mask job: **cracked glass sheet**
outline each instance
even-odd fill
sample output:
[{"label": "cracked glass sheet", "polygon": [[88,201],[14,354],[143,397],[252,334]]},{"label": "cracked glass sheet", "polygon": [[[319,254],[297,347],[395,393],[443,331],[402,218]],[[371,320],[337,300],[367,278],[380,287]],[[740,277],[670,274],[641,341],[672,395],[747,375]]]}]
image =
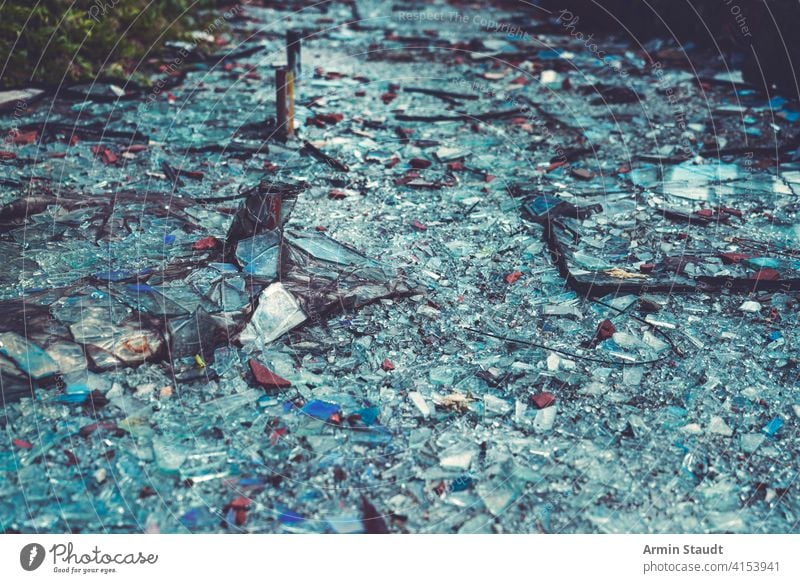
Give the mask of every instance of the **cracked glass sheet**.
[{"label": "cracked glass sheet", "polygon": [[796,210],[790,183],[784,176],[753,172],[741,173],[734,164],[704,165],[684,163],[663,172],[652,166],[632,171],[630,179],[640,191],[593,195],[584,192],[580,197],[564,192],[564,198],[540,196],[526,202],[527,213],[558,213],[557,204],[564,200],[589,209],[586,216],[574,218],[570,216],[553,217],[550,234],[563,259],[570,278],[579,285],[582,293],[594,286],[599,294],[616,287],[621,290],[645,289],[675,292],[735,285],[740,289],[795,289],[799,274],[798,235],[795,225]]}]

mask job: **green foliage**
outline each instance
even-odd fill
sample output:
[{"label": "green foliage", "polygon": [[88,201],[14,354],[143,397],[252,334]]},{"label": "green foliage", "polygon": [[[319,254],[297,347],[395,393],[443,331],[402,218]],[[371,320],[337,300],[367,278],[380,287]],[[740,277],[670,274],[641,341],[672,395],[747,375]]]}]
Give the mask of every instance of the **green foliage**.
[{"label": "green foliage", "polygon": [[188,32],[202,27],[204,9],[219,3],[215,0],[44,0],[18,5],[13,1],[0,2],[0,68],[5,62],[5,69],[0,72],[0,86],[11,87],[33,83],[56,84],[91,79],[99,75],[126,77],[138,68],[140,59],[154,57],[166,41],[185,37]]}]

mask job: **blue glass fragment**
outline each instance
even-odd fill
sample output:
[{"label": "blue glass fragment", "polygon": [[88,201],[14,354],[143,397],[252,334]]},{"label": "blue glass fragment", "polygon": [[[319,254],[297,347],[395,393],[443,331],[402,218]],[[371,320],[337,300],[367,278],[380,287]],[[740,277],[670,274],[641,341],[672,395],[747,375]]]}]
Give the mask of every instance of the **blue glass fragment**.
[{"label": "blue glass fragment", "polygon": [[302,412],[312,417],[323,420],[329,419],[332,415],[341,411],[340,405],[320,400],[312,400],[302,407]]},{"label": "blue glass fragment", "polygon": [[766,424],[762,430],[763,433],[770,437],[774,437],[777,432],[781,429],[784,424],[783,420],[776,417],[771,420]]}]

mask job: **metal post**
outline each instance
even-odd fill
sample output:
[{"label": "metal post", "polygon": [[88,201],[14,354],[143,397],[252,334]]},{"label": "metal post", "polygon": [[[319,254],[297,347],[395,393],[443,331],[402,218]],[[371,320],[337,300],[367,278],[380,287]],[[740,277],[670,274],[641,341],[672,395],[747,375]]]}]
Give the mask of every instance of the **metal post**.
[{"label": "metal post", "polygon": [[299,86],[299,80],[301,73],[301,43],[302,35],[300,31],[294,30],[286,30],[286,51],[288,67],[294,76],[294,82],[295,86]]},{"label": "metal post", "polygon": [[295,79],[292,71],[289,69],[286,73],[286,96],[287,136],[294,136],[295,93]]},{"label": "metal post", "polygon": [[288,134],[287,113],[287,67],[281,66],[276,69],[275,84],[276,82],[276,130],[279,136],[286,137]]}]

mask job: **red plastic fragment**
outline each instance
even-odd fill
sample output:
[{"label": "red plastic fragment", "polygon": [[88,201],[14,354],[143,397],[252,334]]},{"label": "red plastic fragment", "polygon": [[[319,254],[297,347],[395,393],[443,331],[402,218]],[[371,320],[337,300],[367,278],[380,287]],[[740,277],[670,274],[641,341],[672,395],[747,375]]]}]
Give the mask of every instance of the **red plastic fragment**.
[{"label": "red plastic fragment", "polygon": [[414,219],[411,224],[413,228],[419,231],[423,231],[427,230],[427,226],[418,220]]},{"label": "red plastic fragment", "polygon": [[779,272],[773,269],[769,268],[763,268],[758,271],[751,276],[751,279],[765,281],[773,281],[781,279],[781,276]]},{"label": "red plastic fragment", "polygon": [[738,217],[739,218],[743,218],[743,214],[741,210],[729,207],[721,206],[716,209],[720,212]]},{"label": "red plastic fragment", "polygon": [[453,162],[451,162],[447,164],[447,166],[448,170],[453,171],[463,171],[464,167],[463,162],[457,161]]},{"label": "red plastic fragment", "polygon": [[319,113],[313,118],[324,124],[336,124],[344,119],[344,115],[340,113]]},{"label": "red plastic fragment", "polygon": [[16,438],[12,440],[12,444],[17,447],[24,449],[32,449],[33,445],[31,443],[21,439]]},{"label": "red plastic fragment", "polygon": [[397,93],[388,92],[381,95],[381,100],[382,100],[384,104],[388,104],[392,102],[397,96]]},{"label": "red plastic fragment", "polygon": [[531,396],[531,400],[534,405],[538,409],[543,409],[551,406],[556,402],[556,397],[552,393],[546,392],[542,392]]},{"label": "red plastic fragment", "polygon": [[0,150],[0,160],[12,160],[16,158],[17,157],[15,153],[7,151],[4,151]]},{"label": "red plastic fragment", "polygon": [[722,260],[723,264],[730,264],[739,263],[752,257],[745,254],[731,252],[733,253],[722,253],[720,256]]},{"label": "red plastic fragment", "polygon": [[519,280],[523,273],[519,271],[515,271],[505,276],[505,280],[507,284],[512,284]]},{"label": "red plastic fragment", "polygon": [[340,200],[346,198],[346,194],[342,190],[336,189],[334,189],[329,192],[329,198],[333,199],[334,200]]},{"label": "red plastic fragment", "polygon": [[212,236],[208,236],[198,240],[192,244],[192,250],[209,250],[216,249],[220,245],[220,241],[216,238]]},{"label": "red plastic fragment", "polygon": [[69,450],[64,450],[64,452],[67,458],[67,466],[79,465],[79,460],[73,452]]},{"label": "red plastic fragment", "polygon": [[409,165],[413,168],[418,169],[426,169],[430,167],[432,163],[432,161],[421,158],[413,158],[409,161]]},{"label": "red plastic fragment", "polygon": [[91,148],[92,153],[99,156],[104,163],[108,165],[112,165],[117,163],[118,159],[117,155],[112,151],[106,147],[102,146],[95,146]]},{"label": "red plastic fragment", "polygon": [[203,180],[205,175],[204,172],[200,171],[189,170],[181,168],[175,168],[176,172],[181,176],[196,180]]},{"label": "red plastic fragment", "polygon": [[11,132],[12,137],[13,135],[12,142],[16,145],[28,145],[36,142],[38,135],[37,131],[30,131],[26,132]]},{"label": "red plastic fragment", "polygon": [[107,421],[97,422],[86,425],[80,428],[78,433],[81,437],[86,438],[99,429],[112,433],[117,436],[121,436],[125,434],[124,430],[118,427],[115,423]]},{"label": "red plastic fragment", "polygon": [[140,499],[144,499],[151,496],[155,495],[156,493],[155,489],[154,489],[150,486],[144,486],[140,491],[138,495],[139,500]]},{"label": "red plastic fragment", "polygon": [[598,326],[596,333],[596,340],[601,341],[611,338],[616,331],[614,324],[610,320],[606,319],[601,322]]},{"label": "red plastic fragment", "polygon": [[291,387],[291,382],[279,376],[257,361],[251,358],[249,361],[249,368],[256,382],[264,388],[272,389],[275,388],[279,389]]},{"label": "red plastic fragment", "polygon": [[288,428],[284,427],[279,427],[274,429],[270,435],[270,442],[272,446],[276,445],[281,438],[289,433]]},{"label": "red plastic fragment", "polygon": [[639,266],[639,268],[640,272],[645,273],[651,273],[655,268],[655,264],[649,263],[644,263]]},{"label": "red plastic fragment", "polygon": [[395,366],[389,359],[385,359],[382,363],[381,368],[385,371],[390,371],[395,370]]},{"label": "red plastic fragment", "polygon": [[224,506],[223,510],[226,514],[230,511],[234,511],[234,521],[237,526],[242,526],[246,523],[247,515],[247,511],[250,505],[250,499],[243,497],[237,497]]}]

